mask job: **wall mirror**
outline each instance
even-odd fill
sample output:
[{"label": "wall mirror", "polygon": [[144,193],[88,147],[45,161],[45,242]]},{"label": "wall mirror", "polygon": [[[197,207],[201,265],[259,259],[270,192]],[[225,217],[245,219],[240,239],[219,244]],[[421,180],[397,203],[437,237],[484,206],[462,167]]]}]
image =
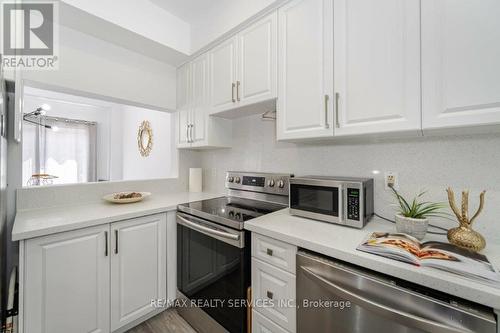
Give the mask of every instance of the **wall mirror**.
[{"label": "wall mirror", "polygon": [[174,115],[164,111],[154,110],[70,94],[24,86],[24,101],[22,135],[22,186],[34,186],[109,181],[168,178],[175,177],[177,171],[173,121]]}]

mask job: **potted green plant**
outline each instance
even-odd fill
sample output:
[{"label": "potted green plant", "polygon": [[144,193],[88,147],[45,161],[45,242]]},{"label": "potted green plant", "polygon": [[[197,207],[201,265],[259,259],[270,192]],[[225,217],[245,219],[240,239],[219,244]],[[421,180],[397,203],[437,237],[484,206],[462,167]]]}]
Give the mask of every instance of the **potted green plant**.
[{"label": "potted green plant", "polygon": [[426,192],[421,192],[411,200],[407,200],[392,187],[391,188],[397,200],[397,213],[395,217],[397,232],[408,234],[420,240],[424,238],[427,232],[429,219],[431,217],[438,217],[445,218],[450,215],[442,211],[448,206],[443,202],[431,202],[423,201],[422,198]]}]

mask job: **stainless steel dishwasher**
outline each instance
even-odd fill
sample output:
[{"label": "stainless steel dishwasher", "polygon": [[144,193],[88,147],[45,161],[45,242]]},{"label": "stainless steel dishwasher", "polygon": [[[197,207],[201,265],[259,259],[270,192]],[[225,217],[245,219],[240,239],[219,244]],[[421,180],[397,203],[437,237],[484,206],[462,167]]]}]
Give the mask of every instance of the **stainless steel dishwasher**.
[{"label": "stainless steel dishwasher", "polygon": [[304,251],[299,251],[297,255],[297,333],[311,332],[346,333],[371,333],[375,332],[408,333],[426,332],[439,333],[497,333],[497,323],[492,309],[455,299],[450,296],[417,287],[410,284],[389,279],[384,275],[380,274]]}]

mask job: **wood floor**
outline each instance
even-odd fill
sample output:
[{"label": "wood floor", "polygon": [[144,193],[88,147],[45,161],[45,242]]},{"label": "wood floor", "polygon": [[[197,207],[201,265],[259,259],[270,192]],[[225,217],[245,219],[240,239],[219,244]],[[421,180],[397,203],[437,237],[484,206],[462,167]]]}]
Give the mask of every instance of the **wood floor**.
[{"label": "wood floor", "polygon": [[175,309],[169,309],[156,316],[129,330],[125,333],[196,333],[196,331],[179,315]]}]

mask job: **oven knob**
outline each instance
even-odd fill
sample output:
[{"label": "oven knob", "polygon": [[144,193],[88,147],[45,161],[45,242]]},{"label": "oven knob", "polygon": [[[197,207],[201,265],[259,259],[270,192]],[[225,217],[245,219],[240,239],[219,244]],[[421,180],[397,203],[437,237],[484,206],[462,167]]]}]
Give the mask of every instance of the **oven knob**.
[{"label": "oven knob", "polygon": [[283,180],[279,180],[278,183],[278,187],[280,188],[284,188],[285,183],[284,182]]},{"label": "oven knob", "polygon": [[234,181],[234,177],[230,176],[228,178],[228,182],[232,183]]},{"label": "oven knob", "polygon": [[240,177],[235,177],[234,180],[235,183],[239,184],[241,180]]},{"label": "oven knob", "polygon": [[274,187],[275,185],[275,180],[274,179],[270,179],[268,182],[268,186],[270,187]]},{"label": "oven knob", "polygon": [[237,220],[241,220],[241,214],[240,213],[236,213],[235,215],[235,219]]}]

